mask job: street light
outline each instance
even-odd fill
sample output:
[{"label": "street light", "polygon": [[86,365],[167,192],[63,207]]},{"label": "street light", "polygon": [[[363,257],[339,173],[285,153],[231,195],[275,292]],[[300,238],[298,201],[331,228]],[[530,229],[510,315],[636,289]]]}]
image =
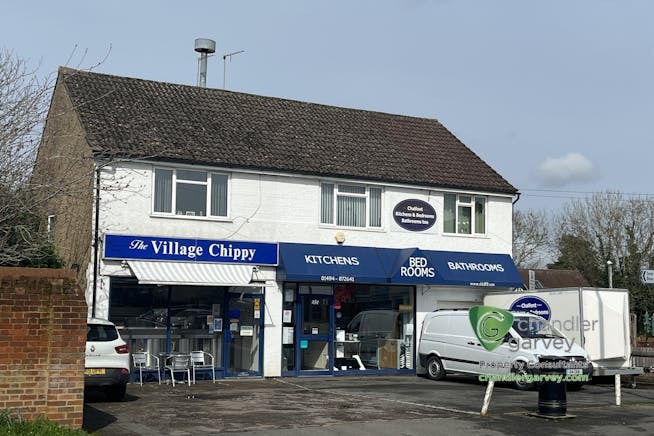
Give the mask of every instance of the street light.
[{"label": "street light", "polygon": [[608,284],[609,288],[611,288],[613,287],[612,280],[612,264],[613,264],[611,260],[607,260],[608,272]]}]

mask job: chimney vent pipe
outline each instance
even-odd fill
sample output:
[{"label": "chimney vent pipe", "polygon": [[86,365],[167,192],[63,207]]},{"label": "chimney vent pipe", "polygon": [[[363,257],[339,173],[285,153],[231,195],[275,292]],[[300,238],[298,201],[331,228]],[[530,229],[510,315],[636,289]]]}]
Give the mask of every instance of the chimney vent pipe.
[{"label": "chimney vent pipe", "polygon": [[209,54],[215,53],[216,44],[214,40],[202,38],[196,38],[195,41],[195,51],[200,53],[199,65],[198,86],[202,87],[206,87],[207,63],[207,59]]}]

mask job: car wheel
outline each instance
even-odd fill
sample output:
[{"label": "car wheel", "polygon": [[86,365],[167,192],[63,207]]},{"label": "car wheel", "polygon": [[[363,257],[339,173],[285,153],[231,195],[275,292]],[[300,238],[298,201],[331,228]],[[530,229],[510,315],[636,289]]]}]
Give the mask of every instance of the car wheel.
[{"label": "car wheel", "polygon": [[111,386],[106,389],[106,394],[107,398],[111,401],[121,401],[124,397],[126,393],[126,384],[120,384],[122,385]]},{"label": "car wheel", "polygon": [[430,356],[427,362],[426,369],[427,367],[427,377],[432,380],[439,380],[445,377],[445,372],[441,360],[436,356]]}]

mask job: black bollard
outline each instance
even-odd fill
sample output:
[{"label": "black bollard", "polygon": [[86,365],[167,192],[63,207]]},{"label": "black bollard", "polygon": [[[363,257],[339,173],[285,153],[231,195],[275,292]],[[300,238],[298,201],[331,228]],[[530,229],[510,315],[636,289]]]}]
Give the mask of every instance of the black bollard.
[{"label": "black bollard", "polygon": [[[565,381],[557,382],[555,378],[554,380],[550,380],[544,381],[539,388],[538,405],[538,413],[543,416],[548,416],[555,417],[566,416],[567,410],[566,385]],[[552,368],[541,368],[541,374],[554,376],[553,378],[560,375],[565,376],[565,369],[560,359],[556,358],[547,358],[541,357],[540,363],[551,364]]]}]

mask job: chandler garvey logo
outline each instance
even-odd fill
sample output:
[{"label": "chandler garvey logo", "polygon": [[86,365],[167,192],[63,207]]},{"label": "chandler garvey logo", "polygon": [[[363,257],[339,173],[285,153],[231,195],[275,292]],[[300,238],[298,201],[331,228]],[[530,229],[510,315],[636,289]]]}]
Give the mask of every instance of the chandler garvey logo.
[{"label": "chandler garvey logo", "polygon": [[469,309],[469,318],[474,331],[481,344],[489,351],[491,351],[499,346],[502,342],[504,337],[511,327],[513,322],[513,315],[509,312],[505,310],[489,306],[476,306]]}]

